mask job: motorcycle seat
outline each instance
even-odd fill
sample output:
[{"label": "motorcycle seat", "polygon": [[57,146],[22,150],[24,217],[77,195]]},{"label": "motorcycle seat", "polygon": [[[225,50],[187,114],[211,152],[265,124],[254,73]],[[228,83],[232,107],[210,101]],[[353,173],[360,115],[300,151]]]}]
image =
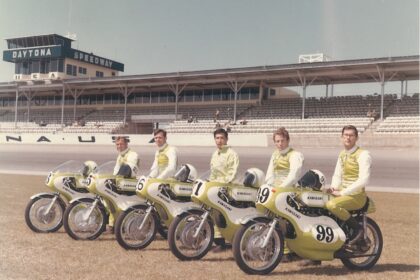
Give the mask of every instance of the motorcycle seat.
[{"label": "motorcycle seat", "polygon": [[370,200],[368,196],[366,199],[366,201],[363,207],[359,209],[350,211],[348,212],[353,215],[354,214],[359,214],[367,212],[367,211],[369,207]]}]

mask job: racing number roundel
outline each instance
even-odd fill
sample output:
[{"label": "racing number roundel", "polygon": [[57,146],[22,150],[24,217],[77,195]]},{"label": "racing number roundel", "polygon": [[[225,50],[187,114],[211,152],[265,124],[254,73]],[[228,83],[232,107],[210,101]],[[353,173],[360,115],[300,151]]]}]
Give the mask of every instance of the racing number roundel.
[{"label": "racing number roundel", "polygon": [[205,183],[202,182],[198,182],[194,184],[192,192],[192,196],[197,196],[197,197],[201,195],[204,190],[203,184]]},{"label": "racing number roundel", "polygon": [[259,203],[264,204],[268,199],[271,193],[270,189],[271,188],[267,186],[259,189],[257,195],[257,201],[255,202]]}]

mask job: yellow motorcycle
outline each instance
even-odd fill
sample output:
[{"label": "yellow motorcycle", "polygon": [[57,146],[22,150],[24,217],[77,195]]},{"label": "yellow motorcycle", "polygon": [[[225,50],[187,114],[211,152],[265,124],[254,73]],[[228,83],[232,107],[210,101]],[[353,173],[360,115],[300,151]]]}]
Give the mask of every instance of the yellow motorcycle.
[{"label": "yellow motorcycle", "polygon": [[32,196],[29,201],[25,210],[25,219],[26,223],[31,230],[35,232],[42,233],[54,232],[60,229],[63,223],[63,216],[68,202],[74,199],[85,197],[93,197],[86,188],[85,180],[90,173],[95,171],[97,167],[96,163],[92,161],[80,162],[81,161],[70,160],[61,164],[52,170],[48,175],[45,182],[46,186],[52,190],[52,193],[40,193]]},{"label": "yellow motorcycle", "polygon": [[144,176],[139,179],[137,186],[137,194],[140,198],[145,200],[147,204],[138,205],[134,205],[120,214],[116,222],[115,229],[116,238],[118,242],[123,248],[131,250],[145,248],[154,240],[157,230],[164,237],[167,229],[176,216],[184,211],[198,208],[191,200],[191,195],[194,181],[197,177],[197,171],[191,164],[185,164],[175,174],[173,178],[164,179],[152,178]]},{"label": "yellow motorcycle", "polygon": [[[361,224],[363,231],[363,237],[354,244],[349,242],[356,234],[345,222],[341,221],[329,212],[325,207],[331,196],[321,191],[322,183],[325,179],[321,172],[314,170],[310,170],[300,180],[297,187],[285,188],[277,188],[270,184],[263,184],[258,191],[256,207],[265,217],[254,217],[244,223],[236,233],[233,244],[233,251],[235,260],[240,269],[249,274],[266,274],[275,269],[282,259],[285,240],[288,247],[300,257],[306,259],[326,261],[338,258],[347,268],[357,270],[367,270],[374,266],[380,257],[383,245],[382,235],[379,226],[367,215],[375,211],[375,206],[373,200],[369,198],[364,207],[355,211],[351,211],[351,215]],[[285,224],[286,228],[282,229],[281,224]]]},{"label": "yellow motorcycle", "polygon": [[[203,179],[197,180],[194,184],[193,190],[191,198],[200,208],[190,209],[179,214],[170,225],[168,233],[168,240],[169,246],[173,254],[180,260],[196,260],[205,256],[212,246],[214,239],[214,224],[218,227],[222,236],[227,242],[231,242],[237,229],[241,226],[242,222],[250,216],[262,216],[255,208],[255,201],[258,186],[263,183],[264,172],[256,168],[250,168],[245,174],[244,178],[236,183],[228,183],[210,182]],[[204,174],[201,178],[207,178]]]}]

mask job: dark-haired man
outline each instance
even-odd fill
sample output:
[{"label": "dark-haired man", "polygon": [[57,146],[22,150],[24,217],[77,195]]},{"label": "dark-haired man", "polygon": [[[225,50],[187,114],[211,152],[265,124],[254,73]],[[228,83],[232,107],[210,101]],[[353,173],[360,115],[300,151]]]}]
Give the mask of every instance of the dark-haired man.
[{"label": "dark-haired man", "polygon": [[[228,132],[222,128],[220,128],[215,130],[213,134],[215,142],[217,149],[212,155],[210,165],[211,173],[209,177],[209,181],[215,182],[226,183],[231,183],[236,177],[238,169],[239,163],[239,158],[237,154],[231,147],[227,145],[228,139]],[[213,252],[219,252],[227,249],[225,242],[220,232],[215,225],[215,242],[218,246],[213,249]]]},{"label": "dark-haired man", "polygon": [[158,149],[155,154],[155,158],[153,163],[151,169],[150,177],[162,179],[170,178],[175,174],[177,166],[177,152],[176,148],[172,146],[167,143],[167,132],[162,129],[158,129],[154,131],[154,141]]}]

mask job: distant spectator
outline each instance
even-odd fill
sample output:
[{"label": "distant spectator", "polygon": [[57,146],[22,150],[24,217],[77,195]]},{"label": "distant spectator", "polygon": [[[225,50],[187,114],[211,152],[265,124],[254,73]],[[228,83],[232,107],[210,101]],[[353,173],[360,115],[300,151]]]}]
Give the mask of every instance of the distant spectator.
[{"label": "distant spectator", "polygon": [[81,119],[80,121],[79,119],[78,125],[82,127],[85,126],[86,123],[85,120]]},{"label": "distant spectator", "polygon": [[192,123],[193,121],[193,117],[191,116],[190,115],[187,121],[188,123]]},{"label": "distant spectator", "polygon": [[194,117],[194,118],[193,122],[196,123],[198,123],[198,121],[197,117]]},{"label": "distant spectator", "polygon": [[377,113],[375,109],[374,108],[371,114],[371,117],[374,118],[375,122],[379,117],[378,111]]},{"label": "distant spectator", "polygon": [[95,127],[99,128],[100,127],[104,125],[100,122],[98,120],[95,124]]},{"label": "distant spectator", "polygon": [[245,125],[249,122],[245,119],[242,119],[240,122],[241,125]]},{"label": "distant spectator", "polygon": [[215,113],[214,122],[218,122],[219,117],[220,113],[221,112],[217,109]]},{"label": "distant spectator", "polygon": [[216,129],[222,128],[222,126],[218,121],[215,126]]},{"label": "distant spectator", "polygon": [[44,127],[47,125],[42,119],[39,124],[39,126]]}]

